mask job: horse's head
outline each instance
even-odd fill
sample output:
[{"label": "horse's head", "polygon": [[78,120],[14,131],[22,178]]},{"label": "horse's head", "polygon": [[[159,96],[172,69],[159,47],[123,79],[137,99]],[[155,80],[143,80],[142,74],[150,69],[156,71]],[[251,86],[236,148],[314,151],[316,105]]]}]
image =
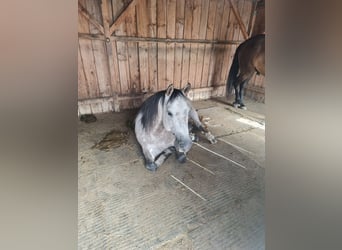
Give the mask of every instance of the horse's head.
[{"label": "horse's head", "polygon": [[168,87],[165,93],[164,109],[163,120],[163,124],[166,130],[171,132],[175,135],[177,142],[176,147],[179,152],[188,152],[192,145],[192,141],[189,134],[188,121],[189,113],[191,109],[191,105],[189,101],[186,96],[192,86],[188,83],[184,89],[180,90],[174,88],[172,84]]}]

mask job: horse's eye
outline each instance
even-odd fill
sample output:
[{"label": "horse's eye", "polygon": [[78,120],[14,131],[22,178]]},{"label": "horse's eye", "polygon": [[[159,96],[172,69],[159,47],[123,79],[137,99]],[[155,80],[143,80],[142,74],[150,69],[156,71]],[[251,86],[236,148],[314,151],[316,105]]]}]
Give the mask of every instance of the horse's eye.
[{"label": "horse's eye", "polygon": [[172,117],[172,113],[170,112],[168,112],[168,115]]}]

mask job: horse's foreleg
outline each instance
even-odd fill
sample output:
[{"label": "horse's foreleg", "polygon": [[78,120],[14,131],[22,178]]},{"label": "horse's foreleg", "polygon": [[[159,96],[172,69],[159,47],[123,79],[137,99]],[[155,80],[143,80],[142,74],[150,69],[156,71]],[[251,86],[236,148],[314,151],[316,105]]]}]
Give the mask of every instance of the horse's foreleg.
[{"label": "horse's foreleg", "polygon": [[158,167],[173,153],[173,149],[172,148],[168,148],[161,153],[155,158],[155,163]]},{"label": "horse's foreleg", "polygon": [[216,138],[214,137],[206,127],[207,126],[203,125],[199,118],[198,114],[194,108],[192,107],[190,112],[189,115],[190,117],[194,122],[196,126],[200,131],[204,132],[204,133],[206,137],[209,141],[209,142],[213,144],[217,142]]},{"label": "horse's foreleg", "polygon": [[145,148],[144,147],[143,152],[145,160],[145,166],[148,170],[153,171],[154,171],[161,165],[158,165],[155,161],[155,156],[152,155],[150,151]]}]

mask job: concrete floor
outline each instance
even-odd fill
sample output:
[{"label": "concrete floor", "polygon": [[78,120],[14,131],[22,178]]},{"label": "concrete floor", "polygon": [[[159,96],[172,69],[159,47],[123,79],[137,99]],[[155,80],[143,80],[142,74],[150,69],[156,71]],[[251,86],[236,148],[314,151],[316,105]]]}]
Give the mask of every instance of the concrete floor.
[{"label": "concrete floor", "polygon": [[[79,152],[79,249],[264,249],[264,174],[265,154],[264,105],[247,100],[248,111],[238,110],[222,103],[222,99],[194,102],[199,114],[208,119],[208,127],[218,140],[217,144],[212,145],[203,139],[189,151],[187,164],[179,164],[173,155],[154,173],[144,169],[143,159],[133,132],[127,125],[127,121],[133,121],[135,111],[97,115],[98,122],[87,124],[79,121],[79,134],[78,138]],[[119,147],[105,152],[91,147],[99,141],[112,129],[129,132],[128,141]]]}]

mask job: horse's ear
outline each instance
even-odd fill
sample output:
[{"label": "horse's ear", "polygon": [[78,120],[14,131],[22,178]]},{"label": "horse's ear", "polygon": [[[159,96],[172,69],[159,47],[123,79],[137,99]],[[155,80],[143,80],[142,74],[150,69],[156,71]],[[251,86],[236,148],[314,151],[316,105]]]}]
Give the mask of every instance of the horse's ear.
[{"label": "horse's ear", "polygon": [[166,90],[166,96],[169,96],[167,97],[171,96],[172,92],[173,94],[174,89],[173,84],[170,84]]},{"label": "horse's ear", "polygon": [[186,96],[188,94],[191,88],[191,84],[188,82],[186,86],[182,89],[182,91]]}]

